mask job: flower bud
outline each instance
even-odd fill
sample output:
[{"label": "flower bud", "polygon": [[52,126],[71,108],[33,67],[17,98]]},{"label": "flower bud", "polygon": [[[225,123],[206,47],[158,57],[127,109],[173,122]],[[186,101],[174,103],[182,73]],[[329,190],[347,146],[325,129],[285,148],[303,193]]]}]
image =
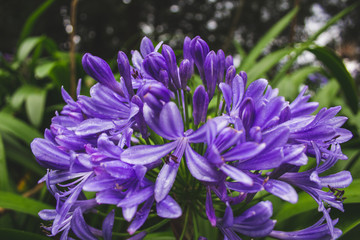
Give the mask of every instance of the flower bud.
[{"label": "flower bud", "polygon": [[140,51],[143,57],[145,58],[146,56],[154,51],[154,47],[152,42],[149,38],[145,37],[144,37],[141,42],[140,47]]},{"label": "flower bud", "polygon": [[102,84],[113,90],[123,96],[125,96],[124,95],[121,89],[119,82],[116,81],[109,65],[102,59],[98,57],[94,56],[89,53],[87,53],[83,56],[82,60],[82,64],[85,71],[85,72],[101,84]]},{"label": "flower bud", "polygon": [[214,51],[210,51],[208,55],[206,57],[204,65],[205,76],[208,96],[209,96],[209,100],[211,100],[214,94],[217,81],[218,73],[217,75],[218,71],[217,57]]},{"label": "flower bud", "polygon": [[236,74],[236,69],[232,64],[231,66],[227,68],[226,74],[225,81],[227,84],[231,85],[231,83]]},{"label": "flower bud", "polygon": [[217,54],[218,70],[218,75],[217,82],[219,85],[219,83],[224,81],[225,62],[225,56],[224,52],[220,49],[221,50],[218,50]]},{"label": "flower bud", "polygon": [[170,75],[176,87],[179,89],[181,88],[180,82],[178,74],[178,70],[175,53],[171,47],[165,44],[164,44],[162,48],[162,54],[164,58]]},{"label": "flower bud", "polygon": [[203,65],[206,57],[209,52],[209,47],[205,41],[203,40],[198,36],[197,35],[190,43],[190,50],[192,58],[193,58],[196,65],[200,74],[200,76],[204,83],[204,85],[206,85]]},{"label": "flower bud", "polygon": [[179,72],[181,83],[181,87],[184,91],[185,90],[187,85],[187,81],[191,78],[192,74],[191,64],[189,60],[188,59],[184,59],[181,63],[179,68]]},{"label": "flower bud", "polygon": [[225,60],[225,69],[227,69],[231,66],[234,65],[233,62],[233,57],[230,55],[228,55]]},{"label": "flower bud", "polygon": [[206,118],[209,101],[208,95],[205,90],[205,88],[201,85],[196,88],[196,89],[193,96],[193,112],[194,124],[195,126],[199,124],[201,121],[204,122],[205,122]]},{"label": "flower bud", "polygon": [[132,84],[132,82],[130,72],[130,66],[129,61],[125,53],[121,51],[119,51],[117,60],[119,72],[123,78],[125,83],[126,88],[128,92],[130,99],[134,94]]}]

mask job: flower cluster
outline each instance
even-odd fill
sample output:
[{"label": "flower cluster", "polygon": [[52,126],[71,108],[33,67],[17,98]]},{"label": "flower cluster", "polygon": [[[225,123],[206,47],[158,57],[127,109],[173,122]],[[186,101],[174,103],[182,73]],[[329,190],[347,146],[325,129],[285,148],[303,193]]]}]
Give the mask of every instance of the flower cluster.
[{"label": "flower cluster", "polygon": [[[80,95],[80,86],[77,92],[77,100],[72,99],[63,88],[61,93],[67,105],[52,120],[50,129],[45,129],[45,139],[35,139],[30,146],[39,164],[49,169],[47,173],[40,181],[45,181],[49,190],[57,201],[56,210],[43,210],[39,214],[42,219],[53,221],[50,227],[45,227],[51,237],[61,233],[64,240],[71,234],[83,239],[111,239],[115,210],[121,209],[123,218],[130,223],[127,228],[129,234],[139,233],[132,239],[142,239],[147,231],[139,231],[151,213],[161,218],[174,219],[182,216],[184,209],[194,215],[200,215],[204,211],[212,226],[218,228],[226,239],[240,239],[241,235],[256,237],[269,236],[280,239],[332,239],[341,235],[341,231],[334,227],[337,221],[330,218],[329,211],[331,207],[343,210],[343,192],[338,189],[347,187],[353,181],[348,171],[327,175],[322,174],[332,167],[338,160],[347,158],[341,151],[340,144],[349,140],[352,136],[351,132],[341,127],[346,121],[346,117],[337,117],[340,107],[322,109],[313,115],[319,104],[309,101],[306,86],[292,103],[287,102],[263,78],[249,83],[245,72],[237,72],[231,56],[226,56],[222,50],[215,52],[210,50],[206,42],[199,37],[185,39],[182,60],[178,61],[172,48],[160,42],[156,47],[146,36],[141,42],[140,51],[132,51],[132,66],[125,53],[119,51],[117,61],[121,81],[116,80],[108,64],[100,58],[87,53],[82,60],[84,71],[98,82],[91,88],[89,97]],[[256,200],[257,204],[248,205],[259,191],[265,191],[291,203],[297,203],[298,197],[295,187],[308,193],[319,205],[318,210],[323,213],[323,218],[311,227],[293,232],[274,231],[276,220],[272,219],[272,202]],[[89,226],[83,216],[89,213],[101,213],[104,217],[102,230]],[[106,212],[98,210],[101,205],[108,205]]]}]

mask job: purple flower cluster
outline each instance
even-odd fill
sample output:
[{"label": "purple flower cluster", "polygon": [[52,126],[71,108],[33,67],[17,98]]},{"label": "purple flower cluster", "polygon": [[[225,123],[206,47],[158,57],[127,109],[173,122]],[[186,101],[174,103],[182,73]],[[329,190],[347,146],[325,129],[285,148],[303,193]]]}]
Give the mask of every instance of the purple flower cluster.
[{"label": "purple flower cluster", "polygon": [[[333,207],[343,211],[343,192],[337,188],[346,188],[352,181],[351,174],[346,171],[324,175],[338,160],[347,158],[341,151],[340,144],[349,140],[352,136],[351,132],[341,127],[346,121],[346,117],[337,117],[340,107],[322,109],[315,114],[318,104],[310,101],[305,87],[292,103],[288,102],[269,86],[267,80],[261,78],[248,84],[246,72],[237,73],[231,56],[226,56],[222,50],[215,52],[210,50],[206,42],[199,37],[184,39],[182,62],[178,61],[172,48],[161,43],[154,47],[150,39],[145,37],[141,42],[140,51],[132,51],[132,66],[125,53],[119,52],[117,61],[121,79],[117,81],[107,63],[102,59],[87,53],[82,60],[84,71],[98,82],[91,88],[89,97],[80,95],[79,86],[75,102],[63,88],[61,93],[67,105],[52,120],[50,128],[45,130],[45,139],[34,139],[30,146],[39,164],[49,169],[47,173],[40,181],[45,181],[49,190],[57,201],[56,210],[43,210],[39,214],[42,219],[52,221],[51,227],[45,227],[51,237],[61,233],[61,239],[67,239],[70,233],[82,239],[111,239],[116,208],[121,209],[123,218],[130,223],[127,229],[129,234],[138,233],[152,211],[162,218],[173,219],[181,217],[184,209],[190,210],[196,215],[204,211],[212,226],[217,227],[227,239],[240,239],[241,235],[256,237],[269,236],[280,239],[332,239],[341,235],[341,231],[333,227],[338,220],[332,220],[329,214],[329,208]],[[274,229],[276,221],[272,219],[272,202],[261,201],[246,208],[259,191],[265,191],[291,203],[297,203],[298,197],[295,187],[308,193],[319,205],[318,210],[323,213],[323,218],[311,227],[293,232],[284,232]],[[83,215],[89,213],[99,213],[98,205],[109,205],[108,211],[103,213],[104,217],[102,230],[89,226]],[[142,239],[147,232],[141,232],[132,239]],[[238,211],[238,206],[243,206],[246,210]],[[200,79],[193,74],[198,71]]]}]

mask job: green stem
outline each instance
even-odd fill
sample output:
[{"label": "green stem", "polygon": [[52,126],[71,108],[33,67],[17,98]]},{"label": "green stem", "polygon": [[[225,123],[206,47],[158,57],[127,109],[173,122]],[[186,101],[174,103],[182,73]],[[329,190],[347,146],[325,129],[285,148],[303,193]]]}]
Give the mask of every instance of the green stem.
[{"label": "green stem", "polygon": [[196,217],[193,211],[192,216],[193,223],[194,229],[194,239],[198,239],[199,234],[198,231],[198,230]]},{"label": "green stem", "polygon": [[214,113],[214,117],[216,117],[218,112],[220,101],[221,96],[220,91],[219,92],[217,88],[216,90],[217,96],[217,102],[216,107]]},{"label": "green stem", "polygon": [[187,207],[185,218],[185,223],[184,221],[183,229],[181,235],[179,239],[182,240],[184,237],[186,230],[187,225],[188,223],[189,207]]}]

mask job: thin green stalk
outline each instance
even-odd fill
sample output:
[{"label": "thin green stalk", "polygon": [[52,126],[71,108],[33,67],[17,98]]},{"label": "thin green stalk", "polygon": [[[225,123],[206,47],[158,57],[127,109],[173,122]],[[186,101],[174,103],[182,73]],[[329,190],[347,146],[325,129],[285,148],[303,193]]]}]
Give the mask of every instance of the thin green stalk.
[{"label": "thin green stalk", "polygon": [[216,93],[217,91],[217,102],[216,107],[214,113],[214,117],[216,117],[218,112],[220,101],[221,97],[220,90],[219,92],[217,88]]},{"label": "thin green stalk", "polygon": [[[146,231],[148,233],[150,233],[160,228],[166,224],[168,221],[169,223],[169,219],[165,219],[156,224],[150,227],[140,231],[137,231],[133,234],[141,233],[139,232]],[[118,236],[122,237],[123,236],[127,236],[128,238],[129,234],[130,233],[122,233],[112,232],[113,236]]]},{"label": "thin green stalk", "polygon": [[199,233],[198,234],[198,229],[196,217],[194,213],[194,210],[192,213],[192,217],[194,229],[194,239],[198,239]]},{"label": "thin green stalk", "polygon": [[185,106],[185,113],[186,117],[185,115],[186,121],[186,130],[190,129],[190,117],[189,117],[190,115],[188,111],[189,109],[188,105],[187,92],[182,90],[184,94]]},{"label": "thin green stalk", "polygon": [[185,235],[186,229],[188,223],[189,213],[189,208],[188,206],[186,212],[185,216],[185,220],[183,228],[181,235],[179,239],[181,240],[183,239]]}]

